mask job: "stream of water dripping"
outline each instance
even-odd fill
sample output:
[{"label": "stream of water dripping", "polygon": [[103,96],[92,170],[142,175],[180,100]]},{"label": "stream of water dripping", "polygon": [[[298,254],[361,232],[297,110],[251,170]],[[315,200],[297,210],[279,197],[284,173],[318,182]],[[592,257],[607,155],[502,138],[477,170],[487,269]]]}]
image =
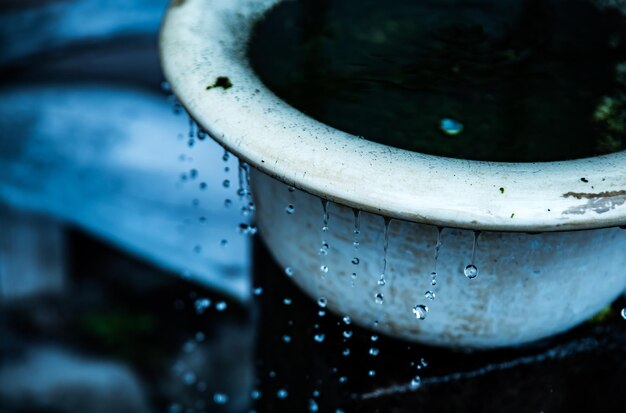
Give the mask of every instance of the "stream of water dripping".
[{"label": "stream of water dripping", "polygon": [[[355,255],[351,262],[355,265],[355,266],[359,264],[360,260],[357,253],[360,244],[359,240],[360,230],[360,217],[361,211],[357,209],[353,209],[354,218],[353,239],[353,244],[355,252]],[[355,285],[355,281],[357,277],[357,272],[355,268],[351,275],[352,280],[351,285],[353,288]]]},{"label": "stream of water dripping", "polygon": [[476,254],[478,239],[481,233],[480,231],[473,231],[473,242],[471,259],[470,263],[465,267],[464,272],[465,276],[469,279],[475,279],[478,274],[478,268],[475,264]]}]

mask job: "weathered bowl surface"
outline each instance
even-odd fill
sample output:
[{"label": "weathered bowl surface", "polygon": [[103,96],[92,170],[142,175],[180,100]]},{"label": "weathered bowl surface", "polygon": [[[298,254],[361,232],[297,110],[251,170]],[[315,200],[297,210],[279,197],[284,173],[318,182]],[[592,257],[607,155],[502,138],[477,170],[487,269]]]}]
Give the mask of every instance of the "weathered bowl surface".
[{"label": "weathered bowl surface", "polygon": [[[266,88],[250,68],[245,51],[253,23],[279,0],[187,0],[174,1],[164,20],[160,43],[163,69],[173,91],[193,118],[216,140],[259,171],[253,178],[261,234],[279,263],[294,268],[294,280],[314,298],[326,296],[330,310],[349,315],[362,325],[371,326],[379,318],[378,330],[406,339],[451,346],[488,347],[523,343],[562,331],[589,317],[617,296],[626,287],[626,232],[615,227],[626,224],[626,152],[578,160],[542,163],[504,163],[469,161],[431,156],[377,144],[323,125],[284,103]],[[435,225],[455,229],[444,230],[434,302],[425,298],[434,262]],[[387,284],[381,287],[376,284],[382,269],[383,219],[374,213],[394,218],[390,227]],[[465,279],[462,269],[469,263],[474,229],[482,231],[477,253],[478,278]],[[357,253],[352,244],[353,207],[366,212],[362,216],[362,242]],[[330,231],[321,234],[322,208],[317,196],[332,201]],[[410,309],[417,304],[429,306],[426,320],[416,320]],[[211,87],[219,77],[228,77],[230,88]],[[323,239],[329,243],[328,255],[317,254]],[[285,214],[285,206],[293,202],[296,213]],[[381,292],[385,303],[376,305],[374,295]],[[302,190],[290,193],[280,181]],[[323,264],[330,268],[323,279],[320,268]],[[350,263],[354,255],[360,258],[359,266]],[[353,287],[351,273],[358,273]],[[534,236],[525,232],[543,232]]]}]

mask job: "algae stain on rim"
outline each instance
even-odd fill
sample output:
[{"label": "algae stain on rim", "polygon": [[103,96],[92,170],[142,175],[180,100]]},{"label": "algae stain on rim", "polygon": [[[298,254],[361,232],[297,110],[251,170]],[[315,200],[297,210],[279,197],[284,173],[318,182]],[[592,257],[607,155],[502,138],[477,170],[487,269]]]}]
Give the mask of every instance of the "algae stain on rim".
[{"label": "algae stain on rim", "polygon": [[[281,0],[214,0],[208,3],[202,0],[174,0],[165,16],[160,37],[161,62],[165,75],[178,99],[196,121],[217,141],[243,160],[265,173],[292,186],[337,203],[393,218],[429,224],[478,230],[513,231],[555,231],[612,227],[626,224],[626,151],[595,157],[569,161],[534,163],[500,163],[447,158],[406,151],[372,142],[335,129],[308,117],[278,98],[261,82],[248,63],[247,44],[254,22]],[[220,78],[228,78],[229,88],[211,87]]]}]

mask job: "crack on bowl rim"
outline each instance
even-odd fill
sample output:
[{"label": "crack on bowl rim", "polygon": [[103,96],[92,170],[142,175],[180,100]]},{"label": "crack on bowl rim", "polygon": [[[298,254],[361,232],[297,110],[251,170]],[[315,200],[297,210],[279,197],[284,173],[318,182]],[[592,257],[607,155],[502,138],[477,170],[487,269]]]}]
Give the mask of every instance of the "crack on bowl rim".
[{"label": "crack on bowl rim", "polygon": [[[480,230],[534,232],[592,229],[626,225],[626,151],[600,156],[559,162],[513,163],[475,161],[427,155],[380,144],[340,131],[311,118],[292,107],[272,93],[252,70],[247,58],[247,44],[253,24],[268,10],[283,0],[187,0],[172,2],[163,20],[159,43],[163,71],[175,95],[193,119],[222,146],[255,168],[289,185],[336,203],[397,219],[440,226]],[[233,85],[227,89],[215,88],[205,89],[219,77],[227,77]],[[573,193],[585,193],[585,197],[567,196]]]}]

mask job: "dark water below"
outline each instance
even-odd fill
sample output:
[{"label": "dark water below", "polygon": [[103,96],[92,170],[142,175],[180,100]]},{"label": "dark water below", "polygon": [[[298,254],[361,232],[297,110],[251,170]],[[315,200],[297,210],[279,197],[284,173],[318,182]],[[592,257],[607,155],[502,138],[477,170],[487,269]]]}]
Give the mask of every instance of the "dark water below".
[{"label": "dark water below", "polygon": [[390,1],[366,0],[300,0],[284,2],[276,7],[256,26],[249,50],[252,65],[266,85],[285,101],[314,118],[339,129],[381,143],[418,152],[463,159],[519,162],[564,160],[626,150],[626,17],[613,7],[603,8],[588,0],[486,0]]}]

